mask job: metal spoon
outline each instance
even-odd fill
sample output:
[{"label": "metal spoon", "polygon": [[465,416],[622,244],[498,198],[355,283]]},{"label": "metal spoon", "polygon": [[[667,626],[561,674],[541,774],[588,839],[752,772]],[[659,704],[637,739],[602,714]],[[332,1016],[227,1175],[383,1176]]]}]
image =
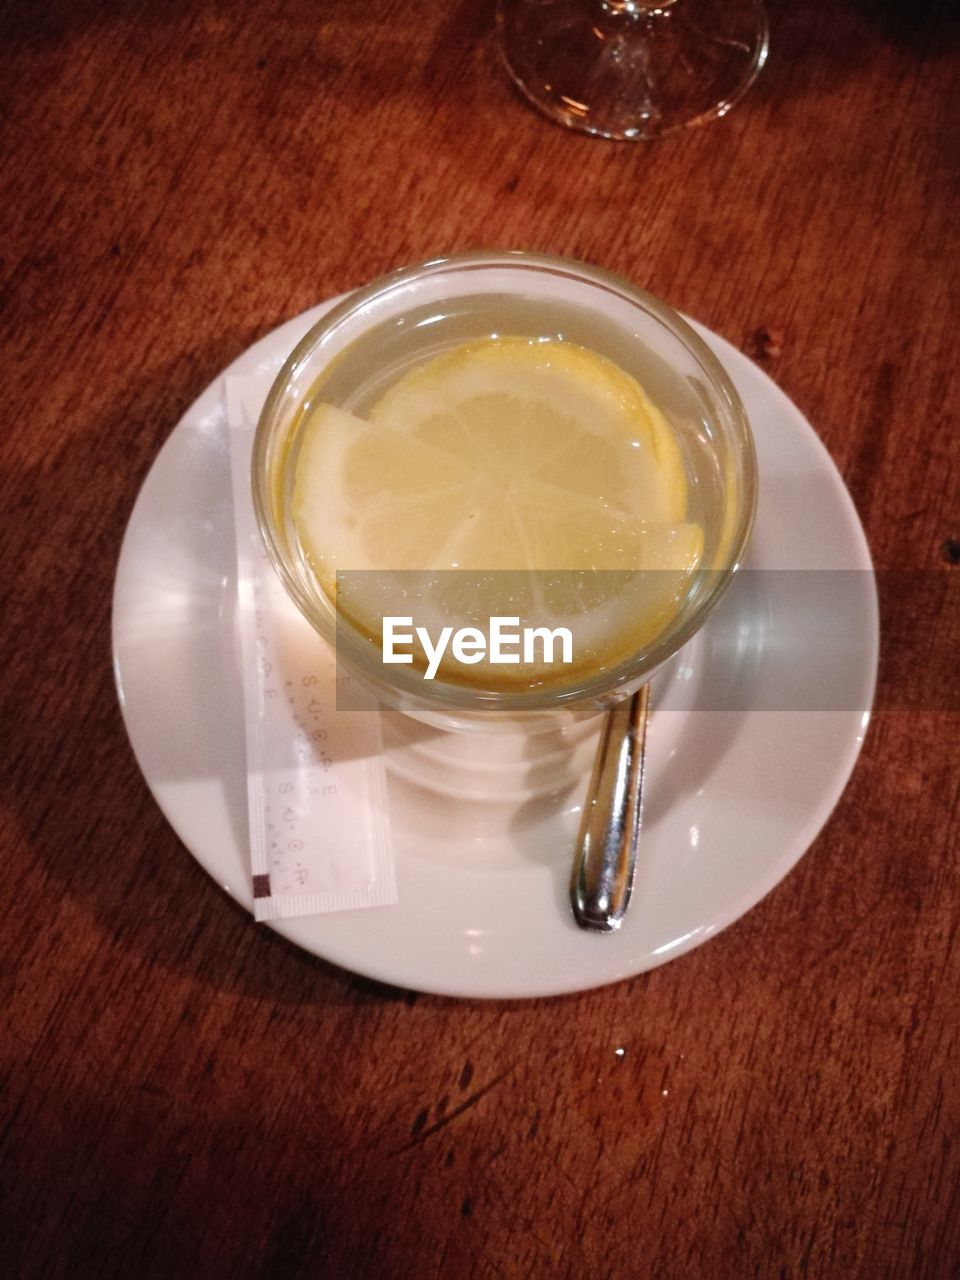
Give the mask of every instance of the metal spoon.
[{"label": "metal spoon", "polygon": [[645,685],[629,698],[620,701],[607,713],[581,817],[571,885],[571,899],[574,916],[583,929],[611,933],[619,928],[631,897],[642,813],[644,759],[650,685]]}]

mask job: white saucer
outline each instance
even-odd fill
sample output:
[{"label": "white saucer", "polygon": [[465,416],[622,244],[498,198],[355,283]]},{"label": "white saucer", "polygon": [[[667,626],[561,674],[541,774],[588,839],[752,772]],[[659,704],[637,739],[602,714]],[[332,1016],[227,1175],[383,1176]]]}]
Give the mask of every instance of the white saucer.
[{"label": "white saucer", "polygon": [[[812,635],[793,592],[777,586],[790,575],[742,575],[707,623],[657,683],[649,737],[644,828],[633,900],[624,927],[614,936],[579,932],[567,905],[571,852],[597,724],[535,739],[440,734],[389,714],[383,723],[400,905],[274,922],[271,926],[308,951],[361,974],[404,987],[458,996],[531,997],[591,988],[645,971],[698,945],[746,912],[794,866],[826,822],[854,767],[872,706],[878,643],[876,595],[867,572],[859,601],[826,636]],[[125,535],[115,583],[113,629],[115,671],[127,730],[148,785],[180,838],[218,884],[250,908],[242,697],[234,628],[235,555],[223,378],[204,392],[169,437],[142,487]],[[767,376],[724,340],[697,326],[739,387],[755,433],[760,467],[760,503],[748,564],[752,569],[872,569],[859,519],[835,466],[807,421]],[[318,307],[278,328],[241,356],[228,373],[273,372],[326,307]],[[820,705],[796,689],[830,667],[834,649],[845,661],[843,710],[768,709]],[[694,710],[694,690],[724,691],[709,703],[727,710]],[[789,694],[773,695],[782,676]]]}]

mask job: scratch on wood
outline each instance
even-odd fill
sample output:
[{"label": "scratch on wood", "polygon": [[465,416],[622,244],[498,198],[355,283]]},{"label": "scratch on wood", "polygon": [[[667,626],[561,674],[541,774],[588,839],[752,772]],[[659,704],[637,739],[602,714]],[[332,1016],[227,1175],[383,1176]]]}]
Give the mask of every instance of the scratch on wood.
[{"label": "scratch on wood", "polygon": [[511,1066],[480,1089],[475,1092],[447,1114],[443,1116],[433,1124],[423,1129],[407,1142],[400,1146],[391,1150],[386,1154],[397,1155],[403,1153],[421,1144],[476,1104],[511,1073],[515,1069]]}]

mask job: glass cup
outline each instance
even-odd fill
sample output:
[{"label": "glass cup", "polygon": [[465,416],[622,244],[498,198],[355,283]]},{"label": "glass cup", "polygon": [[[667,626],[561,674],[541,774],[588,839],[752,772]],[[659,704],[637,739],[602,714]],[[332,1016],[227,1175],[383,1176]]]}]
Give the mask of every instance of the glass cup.
[{"label": "glass cup", "polygon": [[[253,450],[252,481],[256,515],[269,556],[294,602],[320,635],[337,646],[337,661],[383,702],[428,723],[445,728],[555,727],[561,720],[594,715],[636,690],[696,632],[717,602],[739,563],[750,532],[756,501],[756,465],[753,441],[742,403],[727,373],[693,329],[665,303],[609,272],[571,260],[523,252],[471,253],[437,259],[395,272],[355,292],[323,316],[291,353],[273,384],[260,416]],[[614,664],[585,672],[555,686],[534,688],[468,686],[441,678],[428,682],[412,667],[384,664],[376,647],[337,616],[337,608],[319,584],[298,538],[292,514],[295,465],[310,404],[321,400],[353,412],[360,394],[384,388],[409,368],[460,342],[499,334],[571,341],[589,348],[635,375],[674,428],[705,537],[702,559],[675,614],[653,640]]]}]

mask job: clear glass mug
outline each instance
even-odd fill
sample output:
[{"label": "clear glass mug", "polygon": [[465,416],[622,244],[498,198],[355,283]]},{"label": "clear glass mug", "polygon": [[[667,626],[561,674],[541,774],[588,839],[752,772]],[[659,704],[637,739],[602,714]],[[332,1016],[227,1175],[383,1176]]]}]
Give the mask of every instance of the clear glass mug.
[{"label": "clear glass mug", "polygon": [[[702,625],[739,564],[752,525],[757,489],[755,450],[745,411],[729,376],[695,331],[665,303],[609,272],[571,260],[517,251],[459,254],[400,270],[356,291],[320,319],[286,360],[263,406],[254,443],[252,477],[255,510],[267,551],[289,594],[320,636],[337,647],[337,661],[384,703],[436,727],[460,729],[552,728],[566,720],[595,715],[643,685]],[[334,604],[320,586],[299,543],[291,512],[295,465],[305,423],[304,407],[314,396],[351,412],[360,382],[386,387],[406,368],[457,342],[500,333],[574,341],[628,369],[640,368],[639,381],[673,426],[684,455],[690,489],[700,503],[705,539],[702,561],[676,614],[652,642],[611,667],[587,672],[559,686],[533,689],[469,687],[440,678],[427,682],[411,667],[384,664],[369,641],[338,620]]]}]

